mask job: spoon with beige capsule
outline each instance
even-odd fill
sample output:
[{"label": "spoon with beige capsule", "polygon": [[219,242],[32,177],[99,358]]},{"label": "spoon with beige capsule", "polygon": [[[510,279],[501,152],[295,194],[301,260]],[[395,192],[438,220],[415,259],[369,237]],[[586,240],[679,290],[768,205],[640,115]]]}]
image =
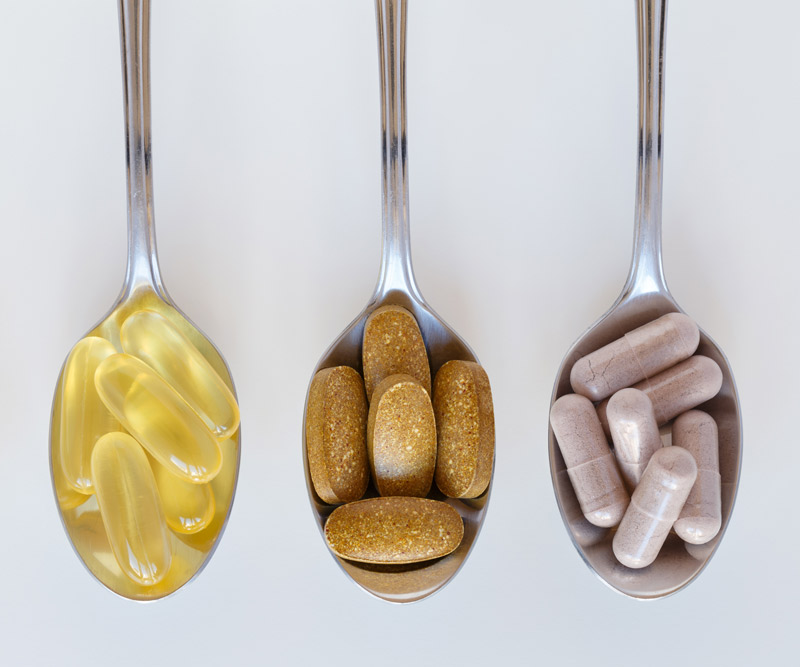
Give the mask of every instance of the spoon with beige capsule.
[{"label": "spoon with beige capsule", "polygon": [[[362,343],[366,321],[375,310],[383,306],[400,306],[410,312],[418,323],[429,357],[431,376],[435,375],[442,365],[451,360],[477,361],[470,347],[425,303],[415,280],[411,264],[408,209],[405,82],[406,0],[376,0],[380,70],[383,175],[382,254],[378,283],[366,307],[338,337],[320,359],[311,377],[323,369],[345,365],[362,372]],[[454,577],[469,555],[483,522],[491,487],[491,479],[486,489],[477,498],[459,499],[445,497],[433,484],[427,497],[446,502],[457,511],[463,521],[464,534],[459,546],[450,554],[435,560],[406,565],[376,565],[345,559],[334,555],[340,566],[353,581],[370,594],[391,602],[413,602],[437,592]],[[315,519],[323,535],[326,522],[336,506],[323,501],[316,492],[309,467],[308,444],[304,428],[303,441],[303,457],[307,487]],[[375,489],[370,486],[365,497],[376,496]]]},{"label": "spoon with beige capsule", "polygon": [[[637,0],[639,123],[637,186],[633,259],[627,280],[617,301],[567,352],[556,376],[552,402],[571,392],[570,373],[576,361],[663,315],[682,311],[667,288],[662,266],[661,239],[664,58],[667,0]],[[581,512],[553,428],[549,429],[549,458],[555,494],[567,530],[579,554],[604,583],[627,596],[640,599],[660,598],[680,590],[696,578],[711,559],[724,533],[733,509],[741,466],[742,440],[740,405],[730,365],[719,346],[701,328],[696,355],[708,357],[718,365],[722,375],[721,390],[712,398],[698,407],[716,420],[719,437],[719,470],[721,477],[721,527],[715,538],[703,545],[687,545],[676,534],[669,534],[655,562],[641,569],[626,568],[617,561],[611,549],[615,529],[598,527],[587,521]]]},{"label": "spoon with beige capsule", "polygon": [[230,372],[215,346],[174,306],[162,283],[156,252],[152,196],[149,81],[149,0],[120,0],[119,8],[127,153],[128,231],[127,271],[121,294],[109,313],[76,344],[67,358],[58,379],[51,418],[50,467],[59,512],[73,548],[88,570],[104,585],[121,596],[136,600],[153,600],[171,594],[196,576],[214,553],[228,518],[236,486],[240,454],[239,412]]}]

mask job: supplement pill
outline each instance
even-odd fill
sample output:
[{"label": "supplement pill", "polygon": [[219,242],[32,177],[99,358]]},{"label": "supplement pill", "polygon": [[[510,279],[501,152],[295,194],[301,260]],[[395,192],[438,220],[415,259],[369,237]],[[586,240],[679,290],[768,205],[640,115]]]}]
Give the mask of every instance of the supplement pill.
[{"label": "supplement pill", "polygon": [[631,388],[626,388],[615,393],[609,400],[607,411],[608,424],[614,446],[614,451],[621,474],[629,491],[633,490],[639,482],[651,456],[662,447],[662,443],[652,404],[650,400],[644,392]]},{"label": "supplement pill", "polygon": [[627,333],[622,337],[578,360],[571,369],[570,379],[573,391],[587,397],[596,402],[608,397],[618,390],[627,387],[662,371],[691,356],[699,345],[699,329],[692,319],[681,313],[670,313]]},{"label": "supplement pill", "polygon": [[663,447],[653,454],[642,478],[632,496],[630,504],[612,542],[613,552],[620,563],[631,568],[642,568],[651,564],[656,558],[673,524],[677,519],[697,476],[697,466],[691,454],[680,446]]},{"label": "supplement pill", "polygon": [[684,448],[695,458],[698,469],[697,478],[680,515],[674,526],[675,532],[685,541],[694,544],[705,544],[717,535],[721,526],[721,478],[719,470],[719,456],[718,431],[716,423],[712,417],[706,413],[698,410],[692,410],[681,415],[676,419],[672,427],[672,444]]},{"label": "supplement pill", "polygon": [[186,534],[194,534],[206,528],[214,517],[215,511],[215,501],[210,484],[194,484],[173,474],[151,457],[150,462],[166,521],[169,528],[177,533]]},{"label": "supplement pill", "polygon": [[589,522],[600,527],[616,526],[622,518],[629,502],[629,498],[612,453],[609,447],[593,405],[588,398],[575,394],[567,394],[555,401],[550,412],[550,422],[566,465],[569,476],[584,515]]},{"label": "supplement pill", "polygon": [[484,492],[491,478],[495,444],[494,417],[491,390],[487,374],[481,366],[473,362],[453,360],[446,363],[437,372],[433,387],[433,404],[437,434],[437,454],[435,474],[436,485],[444,495],[456,498],[475,498]]}]

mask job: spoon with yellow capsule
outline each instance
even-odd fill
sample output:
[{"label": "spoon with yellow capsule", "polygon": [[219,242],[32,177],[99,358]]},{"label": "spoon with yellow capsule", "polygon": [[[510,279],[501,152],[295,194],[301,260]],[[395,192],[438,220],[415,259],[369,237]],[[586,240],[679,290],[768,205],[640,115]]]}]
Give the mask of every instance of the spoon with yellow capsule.
[{"label": "spoon with yellow capsule", "polygon": [[239,411],[229,370],[216,348],[172,303],[162,283],[157,259],[153,218],[150,131],[149,70],[149,0],[120,0],[119,8],[127,150],[128,210],[128,269],[121,294],[109,313],[72,348],[59,375],[53,406],[50,441],[51,474],[61,518],[75,551],[88,569],[102,584],[121,596],[137,600],[153,600],[169,595],[197,575],[209,560],[225,527],[235,492],[240,454]]}]

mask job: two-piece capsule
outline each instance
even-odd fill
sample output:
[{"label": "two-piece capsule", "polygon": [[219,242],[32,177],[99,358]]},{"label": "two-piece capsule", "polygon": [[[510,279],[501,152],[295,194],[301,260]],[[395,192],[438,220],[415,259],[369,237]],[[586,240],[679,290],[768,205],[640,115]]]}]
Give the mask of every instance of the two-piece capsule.
[{"label": "two-piece capsule", "polygon": [[645,393],[637,389],[627,388],[616,392],[608,402],[607,416],[617,461],[624,481],[631,492],[638,484],[651,457],[662,445],[661,438],[655,416],[652,403]]}]

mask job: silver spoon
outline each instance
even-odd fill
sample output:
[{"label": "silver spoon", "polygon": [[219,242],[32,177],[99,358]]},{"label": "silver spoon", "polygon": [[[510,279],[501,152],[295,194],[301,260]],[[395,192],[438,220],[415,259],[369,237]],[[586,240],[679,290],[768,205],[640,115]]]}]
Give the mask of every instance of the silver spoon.
[{"label": "silver spoon", "polygon": [[[633,259],[627,280],[617,301],[568,351],[557,374],[551,404],[560,396],[571,392],[569,372],[576,360],[618,338],[627,332],[667,313],[682,312],[667,288],[662,268],[661,243],[663,117],[663,79],[667,0],[637,0],[639,99],[639,136],[636,211]],[[556,498],[565,524],[576,548],[586,563],[607,585],[628,596],[643,599],[661,598],[678,591],[697,577],[713,555],[730,519],[739,479],[742,447],[740,406],[731,369],[725,356],[716,343],[701,329],[697,353],[712,358],[723,372],[723,386],[716,397],[702,405],[701,409],[711,414],[718,424],[720,443],[720,471],[722,479],[722,528],[710,544],[688,547],[674,534],[669,537],[657,559],[651,566],[637,571],[617,563],[611,549],[612,530],[594,527],[581,516],[553,430],[549,429],[549,452],[551,472]]]},{"label": "silver spoon", "polygon": [[[193,344],[235,396],[235,391],[226,363],[215,347],[173,304],[162,283],[157,257],[153,217],[150,122],[149,77],[149,0],[120,0],[119,8],[127,150],[128,230],[128,255],[126,276],[120,296],[107,315],[85,335],[107,339],[121,353],[120,327],[130,314],[144,309],[156,312],[165,318]],[[100,513],[96,495],[79,493],[66,482],[61,462],[62,377],[64,370],[63,366],[57,384],[51,421],[50,452],[50,468],[59,511],[73,548],[89,570],[102,584],[123,597],[140,600],[153,600],[172,593],[197,575],[209,560],[218,543],[228,518],[237,482],[240,453],[240,429],[220,444],[223,462],[221,470],[210,483],[216,508],[210,523],[202,530],[193,534],[168,533],[172,551],[171,565],[164,578],[153,586],[142,586],[124,575],[112,551]]]},{"label": "silver spoon", "polygon": [[[372,311],[383,305],[400,305],[412,312],[419,324],[430,359],[432,375],[446,362],[453,359],[477,361],[469,346],[432,310],[422,297],[414,277],[411,261],[408,210],[405,82],[406,0],[376,0],[380,71],[383,165],[382,256],[378,283],[366,307],[323,354],[312,375],[324,368],[346,365],[362,371],[361,345],[365,321]],[[352,580],[372,595],[393,602],[412,602],[433,594],[450,581],[464,563],[481,528],[492,483],[480,497],[469,500],[448,499],[434,488],[428,497],[449,502],[460,514],[464,523],[464,538],[455,552],[439,560],[407,566],[371,566],[334,557]],[[324,503],[315,493],[309,470],[305,434],[303,438],[303,457],[307,487],[314,514],[322,534],[326,519],[335,507]]]}]

